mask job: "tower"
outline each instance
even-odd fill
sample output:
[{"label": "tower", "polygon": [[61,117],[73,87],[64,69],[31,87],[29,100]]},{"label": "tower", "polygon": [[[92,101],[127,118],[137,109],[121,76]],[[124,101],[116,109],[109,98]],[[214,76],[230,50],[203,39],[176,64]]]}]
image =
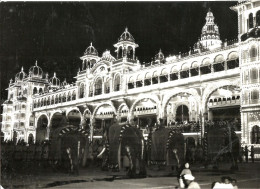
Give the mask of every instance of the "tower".
[{"label": "tower", "polygon": [[118,41],[119,42],[114,45],[115,49],[116,47],[117,59],[126,58],[134,60],[136,60],[135,54],[135,50],[138,46],[139,48],[138,44],[135,43],[135,39],[134,38],[130,33],[128,30],[128,28],[125,28],[125,30],[121,35]]},{"label": "tower", "polygon": [[215,24],[214,19],[215,19],[212,12],[211,13],[211,9],[209,9],[205,19],[206,21],[206,22],[202,29],[201,33],[201,37],[197,43],[195,45],[195,50],[202,49],[208,49],[210,50],[221,47],[222,41],[220,40],[220,36],[218,26]]},{"label": "tower", "polygon": [[79,58],[82,60],[82,70],[84,70],[92,68],[95,63],[100,59],[98,56],[98,52],[92,44],[91,42],[90,45],[85,51],[83,56]]},{"label": "tower", "polygon": [[260,29],[258,28],[260,25],[260,7],[259,2],[250,1],[246,1],[230,8],[238,13],[238,37],[240,49],[239,52],[240,65],[241,71],[240,70],[241,94],[241,115],[242,137],[242,144],[254,144],[252,145],[260,144],[260,101],[259,97],[260,79],[260,63],[259,50]]}]

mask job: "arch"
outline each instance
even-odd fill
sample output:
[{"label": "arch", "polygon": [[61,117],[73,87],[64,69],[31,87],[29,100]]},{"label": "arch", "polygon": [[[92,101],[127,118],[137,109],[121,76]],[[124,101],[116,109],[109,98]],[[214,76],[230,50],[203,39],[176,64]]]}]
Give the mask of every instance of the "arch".
[{"label": "arch", "polygon": [[87,108],[86,108],[83,113],[82,115],[84,118],[86,114],[89,114],[91,117],[91,111]]},{"label": "arch", "polygon": [[85,84],[83,83],[80,84],[79,93],[79,98],[84,98],[85,96]]},{"label": "arch", "polygon": [[178,70],[177,66],[173,66],[171,69],[171,73],[175,73],[179,71]]},{"label": "arch", "polygon": [[211,64],[210,58],[206,57],[208,58],[204,58],[202,61],[200,66],[206,66]]},{"label": "arch", "polygon": [[181,71],[186,70],[188,70],[190,66],[189,67],[188,63],[184,63],[183,65],[182,63],[181,70]]},{"label": "arch", "polygon": [[161,74],[159,75],[168,75],[168,72],[166,68],[165,68],[161,70]]},{"label": "arch", "polygon": [[254,27],[253,24],[253,14],[251,12],[249,15],[249,19],[248,22],[249,20],[249,24],[248,27],[249,25],[249,29]]},{"label": "arch", "polygon": [[45,140],[47,137],[48,139],[47,127],[48,129],[49,121],[48,116],[45,114],[40,114],[37,119],[36,126],[36,140],[37,142],[41,142]]},{"label": "arch", "polygon": [[116,74],[114,78],[114,91],[119,91],[120,89],[121,83],[121,79],[120,74]]},{"label": "arch", "polygon": [[119,115],[121,110],[125,107],[127,107],[127,108],[129,112],[129,108],[126,103],[122,103],[118,108],[117,115]]},{"label": "arch", "polygon": [[95,83],[95,95],[98,95],[102,94],[102,84],[103,82],[101,77],[97,77],[99,78],[96,78]]},{"label": "arch", "polygon": [[146,99],[150,99],[154,101],[156,104],[158,109],[160,105],[160,102],[157,96],[145,94],[140,94],[142,95],[139,95],[132,105],[130,109],[130,114],[133,114],[133,111],[137,103],[141,101],[142,100]]},{"label": "arch", "polygon": [[93,116],[95,116],[99,108],[105,105],[107,105],[111,106],[115,114],[116,114],[117,110],[116,112],[116,108],[111,104],[113,103],[107,103],[109,102],[100,104],[94,109],[92,117]]},{"label": "arch", "polygon": [[131,83],[135,82],[134,78],[132,77],[129,78],[129,83]]},{"label": "arch", "polygon": [[224,56],[221,54],[217,55],[214,59],[214,63],[220,63],[225,61]]},{"label": "arch", "polygon": [[43,89],[41,87],[39,90],[40,95],[42,92],[43,94]]},{"label": "arch", "polygon": [[199,67],[199,63],[196,61],[195,61],[191,63],[191,68],[195,68]]},{"label": "arch", "polygon": [[80,108],[74,107],[70,107],[72,108],[67,109],[65,114],[67,118],[68,116],[68,115],[71,111],[75,110],[79,112],[82,118],[82,115],[79,109]]},{"label": "arch", "polygon": [[67,97],[67,101],[71,101],[72,97],[71,96],[71,91],[69,91]]},{"label": "arch", "polygon": [[249,51],[249,55],[252,60],[254,58],[257,57],[257,48],[254,46],[252,46]]},{"label": "arch", "polygon": [[250,81],[251,83],[255,83],[258,82],[258,72],[257,68],[252,68],[250,71]]},{"label": "arch", "polygon": [[211,85],[207,88],[205,90],[203,94],[202,101],[202,105],[201,110],[204,112],[206,109],[208,100],[211,94],[217,90],[219,88],[227,86],[234,86],[240,88],[240,79],[238,79],[232,82],[230,81],[223,81],[216,83],[213,85]]},{"label": "arch", "polygon": [[31,132],[28,136],[28,144],[33,144],[34,142],[34,136]]},{"label": "arch", "polygon": [[158,72],[156,71],[154,71],[152,77],[158,77]]},{"label": "arch", "polygon": [[72,95],[72,100],[76,100],[76,92],[77,91],[73,90]]},{"label": "arch", "polygon": [[104,83],[104,87],[105,93],[109,93],[110,91],[110,78],[107,78]]},{"label": "arch", "polygon": [[192,89],[187,89],[175,88],[172,92],[168,93],[163,100],[163,104],[162,102],[163,107],[163,109],[162,107],[163,112],[167,112],[167,105],[171,99],[173,97],[179,94],[180,93],[185,93],[191,95],[195,100],[196,104],[199,104],[200,100],[200,97],[197,91],[198,90]]},{"label": "arch", "polygon": [[145,75],[145,79],[151,79],[152,76],[150,72],[147,72]]},{"label": "arch", "polygon": [[231,60],[238,59],[239,55],[238,52],[234,51],[233,51],[229,53],[227,57],[228,60]]},{"label": "arch", "polygon": [[176,121],[179,122],[189,121],[189,109],[187,105],[183,104],[179,105],[176,109]]},{"label": "arch", "polygon": [[37,94],[38,92],[37,88],[35,87],[34,86],[33,93],[33,94]]},{"label": "arch", "polygon": [[139,74],[136,78],[136,81],[142,81],[143,79],[143,75]]},{"label": "arch", "polygon": [[259,26],[260,26],[260,11],[257,11],[256,16],[256,27]]}]

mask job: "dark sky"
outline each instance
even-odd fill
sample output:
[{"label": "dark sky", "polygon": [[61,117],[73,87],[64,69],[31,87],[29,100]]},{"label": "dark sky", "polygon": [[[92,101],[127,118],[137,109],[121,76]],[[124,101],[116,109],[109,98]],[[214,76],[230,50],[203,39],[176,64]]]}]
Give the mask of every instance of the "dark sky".
[{"label": "dark sky", "polygon": [[139,46],[136,52],[138,59],[142,62],[148,62],[161,48],[165,56],[189,51],[189,48],[193,46],[200,36],[201,30],[205,22],[205,15],[210,7],[215,17],[215,21],[219,27],[222,40],[231,40],[237,38],[237,14],[228,8],[236,4],[236,2],[76,2],[72,3],[64,2],[36,2],[18,3],[19,2],[0,3],[0,47],[1,99],[7,99],[7,94],[5,90],[8,86],[9,80],[14,78],[15,75],[23,66],[27,74],[30,67],[38,60],[38,65],[51,76],[56,72],[61,81],[65,78],[71,83],[81,64],[80,57],[92,41],[101,56],[103,51],[109,49],[115,57],[113,44],[115,44],[126,26],[134,37]]}]

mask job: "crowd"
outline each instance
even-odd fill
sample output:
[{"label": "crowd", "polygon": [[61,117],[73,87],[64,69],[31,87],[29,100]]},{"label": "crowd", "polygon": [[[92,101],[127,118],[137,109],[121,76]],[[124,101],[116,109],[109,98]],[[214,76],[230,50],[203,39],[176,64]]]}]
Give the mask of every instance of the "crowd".
[{"label": "crowd", "polygon": [[208,120],[210,121],[205,121],[205,131],[206,131],[212,128],[226,128],[230,127],[234,129],[235,131],[239,131],[241,127],[241,125],[240,121],[236,120],[237,119],[233,119],[231,120],[226,120],[214,121]]},{"label": "crowd", "polygon": [[[179,188],[196,189],[200,189],[200,187],[199,183],[195,181],[195,177],[192,175],[192,171],[190,170],[189,163],[185,163],[184,167],[178,177],[179,187]],[[220,181],[214,181],[211,186],[212,189],[238,189],[237,182],[237,180],[228,176],[225,176],[221,177]]]},{"label": "crowd", "polygon": [[170,120],[168,124],[167,123],[167,127],[180,132],[198,132],[200,131],[200,127],[198,122],[174,122]]}]

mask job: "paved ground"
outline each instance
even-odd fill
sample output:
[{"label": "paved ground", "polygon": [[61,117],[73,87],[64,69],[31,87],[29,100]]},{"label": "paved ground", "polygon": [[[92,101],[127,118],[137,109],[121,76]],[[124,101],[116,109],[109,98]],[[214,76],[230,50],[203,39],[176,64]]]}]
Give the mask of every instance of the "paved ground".
[{"label": "paved ground", "polygon": [[[148,169],[148,175],[146,178],[132,179],[127,179],[124,175],[124,173],[115,173],[102,171],[98,168],[90,167],[89,168],[80,170],[80,176],[70,176],[66,174],[58,173],[54,173],[50,170],[45,168],[36,168],[33,173],[24,173],[20,172],[15,174],[12,176],[2,176],[2,186],[5,188],[24,188],[28,189],[33,188],[60,188],[64,189],[71,188],[103,188],[107,189],[111,188],[115,189],[120,188],[142,188],[161,189],[174,188],[178,186],[177,178],[173,176],[169,176],[169,172],[165,171],[152,170]],[[196,181],[200,184],[201,188],[211,188],[211,183],[215,181],[220,181],[221,176],[229,176],[238,180],[238,188],[251,188],[253,189],[260,188],[260,161],[255,163],[245,163],[239,164],[239,170],[235,173],[229,172],[229,164],[223,164],[218,171],[214,171],[210,168],[206,169],[199,165],[190,166]]]}]

